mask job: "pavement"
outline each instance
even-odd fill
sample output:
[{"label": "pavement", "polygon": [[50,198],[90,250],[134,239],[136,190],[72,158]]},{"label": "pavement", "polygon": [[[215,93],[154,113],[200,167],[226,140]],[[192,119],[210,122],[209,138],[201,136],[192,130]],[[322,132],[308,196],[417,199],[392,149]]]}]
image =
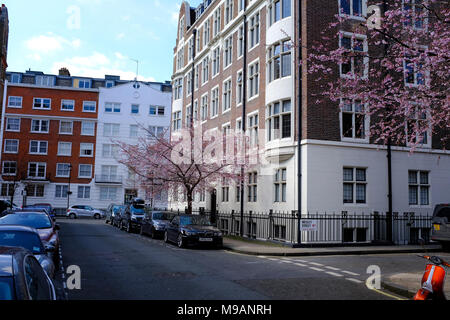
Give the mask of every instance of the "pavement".
[{"label": "pavement", "polygon": [[[269,243],[265,244],[260,241],[239,240],[224,237],[224,249],[234,252],[242,254],[261,256],[274,256],[293,257],[346,255],[402,254],[411,253],[423,253],[442,252],[442,247],[437,244],[422,246],[411,245],[391,246],[375,246],[353,247],[335,247],[293,248]],[[408,299],[412,298],[415,294],[420,286],[423,272],[400,272],[392,274],[383,277],[381,282],[382,288]],[[450,281],[445,284],[444,290],[447,297],[450,298]]]}]

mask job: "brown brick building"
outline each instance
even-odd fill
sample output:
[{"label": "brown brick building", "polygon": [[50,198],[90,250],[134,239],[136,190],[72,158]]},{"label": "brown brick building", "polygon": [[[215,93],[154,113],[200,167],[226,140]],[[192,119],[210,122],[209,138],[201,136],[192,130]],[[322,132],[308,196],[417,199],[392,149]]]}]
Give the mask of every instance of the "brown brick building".
[{"label": "brown brick building", "polygon": [[0,106],[3,106],[3,94],[5,86],[6,73],[7,65],[8,67],[7,60],[8,47],[9,29],[9,24],[8,11],[6,6],[3,3],[0,9],[0,93],[1,91],[0,98]]},{"label": "brown brick building", "polygon": [[[368,2],[364,0],[205,0],[195,9],[186,2],[182,3],[179,15],[178,34],[174,51],[172,120],[174,131],[188,125],[191,115],[207,129],[242,129],[244,123],[248,136],[259,135],[259,145],[271,165],[262,167],[255,172],[247,173],[250,178],[245,188],[244,205],[245,211],[294,210],[301,208],[303,212],[345,212],[368,213],[388,211],[388,174],[385,147],[373,144],[368,134],[371,119],[360,111],[363,106],[357,101],[349,101],[345,111],[336,103],[324,99],[317,101],[321,93],[320,84],[316,81],[319,74],[309,75],[304,68],[299,75],[299,41],[295,40],[301,38],[301,58],[305,64],[308,52],[331,21],[336,21],[336,14],[344,14],[349,17],[348,22],[341,25],[342,36],[334,42],[335,47],[349,45],[365,52],[376,52],[367,45],[366,35],[361,33],[360,25],[367,13]],[[450,188],[450,159],[449,152],[433,149],[432,137],[411,155],[403,146],[393,147],[392,163],[393,173],[393,210],[397,212],[412,212],[431,213],[434,204],[449,200],[441,190]],[[196,196],[196,207],[209,209],[216,204],[219,210],[238,212],[240,207],[239,187],[235,186],[217,186],[217,200],[210,194]],[[354,69],[354,65],[333,65],[336,78]],[[299,110],[301,113],[301,139],[297,139]],[[186,203],[173,203],[183,209]],[[424,178],[421,183],[416,179],[420,174]],[[297,181],[301,168],[301,184]],[[365,130],[355,130],[362,126]]]}]

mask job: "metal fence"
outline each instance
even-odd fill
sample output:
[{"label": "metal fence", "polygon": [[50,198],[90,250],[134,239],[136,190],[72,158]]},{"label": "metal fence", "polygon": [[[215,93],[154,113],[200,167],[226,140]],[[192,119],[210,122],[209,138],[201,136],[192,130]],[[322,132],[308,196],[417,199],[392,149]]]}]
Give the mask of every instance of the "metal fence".
[{"label": "metal fence", "polygon": [[385,213],[357,214],[351,214],[344,212],[339,214],[333,213],[307,213],[300,218],[297,211],[287,212],[276,212],[272,211],[261,213],[245,212],[242,219],[239,212],[218,212],[214,214],[202,211],[198,211],[193,214],[203,214],[209,217],[210,221],[226,235],[240,236],[242,227],[244,237],[261,240],[277,241],[294,245],[299,244],[299,229],[301,229],[301,245],[308,245],[368,244],[386,243],[388,239],[388,218],[392,219],[392,241],[396,244],[417,244],[420,237],[428,242],[431,234],[431,214],[420,214],[408,212],[389,215]]}]

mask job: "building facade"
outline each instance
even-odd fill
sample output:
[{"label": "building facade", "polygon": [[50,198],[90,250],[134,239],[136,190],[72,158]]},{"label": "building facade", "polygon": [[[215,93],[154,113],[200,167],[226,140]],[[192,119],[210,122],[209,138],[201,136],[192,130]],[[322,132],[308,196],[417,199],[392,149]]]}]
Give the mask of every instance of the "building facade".
[{"label": "building facade", "polygon": [[[338,103],[327,101],[316,102],[319,91],[316,75],[311,75],[304,69],[299,73],[300,58],[306,64],[306,54],[314,42],[321,39],[321,32],[341,13],[351,17],[350,22],[343,26],[343,36],[361,38],[363,50],[368,50],[364,35],[359,33],[361,20],[366,14],[368,3],[363,0],[319,0],[315,1],[267,0],[206,0],[195,9],[186,2],[182,3],[179,14],[178,34],[174,51],[172,120],[174,130],[187,125],[192,109],[195,121],[199,121],[205,129],[244,129],[249,137],[259,136],[259,145],[263,149],[265,158],[270,164],[247,173],[244,198],[241,200],[239,186],[220,186],[203,196],[198,193],[194,207],[210,210],[215,206],[220,211],[240,212],[240,201],[244,200],[244,211],[259,212],[301,210],[302,214],[311,213],[344,213],[371,214],[375,212],[388,212],[388,166],[386,147],[375,143],[368,133],[370,118],[358,114],[358,103],[354,101],[345,109],[341,109]],[[450,178],[450,154],[440,146],[438,137],[431,136],[411,154],[407,146],[392,146],[392,212],[432,214],[435,204],[449,202]],[[187,203],[172,201],[170,206],[184,210]],[[365,133],[355,129],[357,123],[364,123]],[[336,46],[342,45],[345,39],[336,39]],[[301,111],[301,131],[299,127],[299,111]],[[298,50],[300,39],[302,51]]]},{"label": "building facade", "polygon": [[5,88],[6,73],[7,65],[8,42],[9,36],[9,20],[7,7],[3,3],[0,10],[0,91],[2,94],[0,94],[0,106],[4,105],[3,104],[3,93]]},{"label": "building facade", "polygon": [[135,197],[141,197],[154,207],[163,208],[167,207],[167,194],[158,193],[153,195],[151,188],[147,189],[142,187],[137,176],[124,165],[119,163],[120,151],[119,142],[129,144],[138,144],[139,140],[147,138],[150,129],[153,133],[170,130],[171,100],[171,89],[167,90],[160,84],[147,84],[139,82],[131,82],[110,88],[100,88],[98,120],[98,131],[96,147],[96,168],[94,196],[93,206],[100,208],[106,208],[111,202],[124,203]]},{"label": "building facade", "polygon": [[[126,185],[120,184],[114,198],[111,192],[103,190],[98,183],[105,171],[101,164],[96,167],[96,161],[105,162],[103,145],[106,141],[104,137],[106,131],[104,117],[108,120],[107,106],[103,101],[123,102],[124,114],[132,107],[124,104],[134,99],[136,90],[129,89],[137,83],[142,89],[142,99],[150,99],[146,102],[140,99],[142,104],[152,102],[149,92],[155,96],[164,95],[170,100],[171,88],[169,83],[140,83],[122,80],[117,76],[107,76],[103,79],[71,76],[68,70],[63,68],[58,75],[50,75],[30,70],[24,73],[8,72],[4,95],[3,112],[1,132],[2,149],[1,156],[2,171],[0,198],[11,200],[18,205],[41,203],[49,203],[61,213],[74,204],[93,206],[104,210],[111,202],[124,203],[123,189]],[[164,111],[170,114],[170,104],[165,103],[168,109]],[[128,117],[122,117],[117,122],[121,123]],[[129,138],[129,131],[124,137]]]}]

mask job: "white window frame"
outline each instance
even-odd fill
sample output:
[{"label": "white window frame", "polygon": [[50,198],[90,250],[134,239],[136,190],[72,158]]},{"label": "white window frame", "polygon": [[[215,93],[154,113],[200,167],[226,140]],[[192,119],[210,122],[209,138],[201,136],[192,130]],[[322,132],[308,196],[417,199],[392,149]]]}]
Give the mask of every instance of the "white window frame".
[{"label": "white window frame", "polygon": [[[361,103],[363,110],[362,112],[356,112],[356,101],[360,101],[357,99],[345,99],[341,98],[340,119],[340,127],[341,141],[353,142],[364,143],[369,143],[370,127],[370,116],[366,114],[367,104]],[[344,136],[343,128],[344,122],[344,113],[352,114],[352,137],[348,137]],[[361,138],[356,137],[356,114],[364,115],[364,136]],[[344,100],[350,100],[351,102],[352,110],[350,111],[344,110]]]},{"label": "white window frame", "polygon": [[[431,207],[431,191],[430,174],[430,170],[419,170],[408,170],[408,203],[410,207],[415,208]],[[411,203],[410,194],[410,188],[412,187],[418,188],[416,190],[416,195],[417,203]],[[422,203],[421,193],[422,189],[426,189],[427,193],[428,203]],[[427,182],[422,182],[421,174],[426,172],[427,176]],[[415,177],[416,181],[411,183],[410,178],[410,173],[415,173]]]},{"label": "white window frame", "polygon": [[[83,112],[90,113],[95,113],[97,111],[96,106],[97,106],[97,102],[95,101],[83,101]],[[93,104],[94,106],[94,110],[86,110],[86,105],[88,104]]]},{"label": "white window frame", "polygon": [[[111,102],[106,102],[105,105],[104,110],[105,114],[121,114],[121,103]],[[111,111],[106,111],[109,109],[111,109]]]},{"label": "white window frame", "polygon": [[222,90],[222,114],[226,113],[231,111],[232,106],[232,89],[233,85],[232,81],[232,77],[230,75],[230,77],[223,81]]},{"label": "white window frame", "polygon": [[[59,134],[62,135],[73,135],[73,121],[70,121],[60,120],[59,125]],[[62,132],[61,128],[63,123],[69,123],[71,124],[70,128],[71,126],[71,131],[70,133],[66,132]]]},{"label": "white window frame", "polygon": [[[71,157],[72,155],[72,142],[69,142],[61,141],[59,142],[58,143],[58,151],[57,156],[66,157]],[[61,144],[62,145],[70,145],[70,153],[65,154],[61,152],[62,150]]]},{"label": "white window frame", "polygon": [[[94,144],[92,143],[80,143],[80,157],[91,158],[95,157],[94,156]],[[83,154],[83,151],[89,151],[89,150],[91,151],[91,155],[87,155]]]},{"label": "white window frame", "polygon": [[[75,110],[75,100],[62,99],[61,102],[61,111],[68,112],[74,112]],[[64,106],[65,104],[70,105],[71,103],[72,108],[70,109],[65,109]]]},{"label": "white window frame", "polygon": [[347,18],[349,18],[357,20],[364,21],[366,20],[367,12],[367,0],[361,0],[361,15],[356,15],[354,14],[353,5],[353,1],[356,1],[354,0],[349,0],[350,14],[342,13],[343,9],[341,7],[341,1],[343,0],[338,0],[338,10],[339,16]]},{"label": "white window frame", "polygon": [[[21,118],[13,117],[6,117],[5,124],[5,131],[10,132],[20,132],[21,130]],[[9,121],[11,120],[18,120],[18,129],[9,129],[10,125]]]},{"label": "white window frame", "polygon": [[[78,186],[77,191],[77,199],[91,199],[91,186]],[[87,194],[86,190],[88,190],[88,197],[85,195]],[[81,193],[80,195],[80,190],[82,190]],[[79,196],[82,195],[81,197]]]},{"label": "white window frame", "polygon": [[[16,176],[17,174],[17,170],[18,170],[17,166],[17,162],[15,161],[3,161],[2,166],[2,175],[5,176]],[[15,168],[14,173],[7,173],[5,172],[6,164],[14,164],[13,168],[14,167]],[[7,168],[10,169],[7,171],[10,171],[12,167]]]},{"label": "white window frame", "polygon": [[[259,97],[261,81],[261,68],[259,58],[255,60],[248,64],[247,81],[247,101],[250,101]],[[257,66],[257,72],[253,73],[253,74],[249,71],[256,67],[254,66]],[[257,82],[255,86],[253,82],[254,81],[256,77],[257,81]],[[254,94],[253,91],[257,91]],[[253,95],[250,94],[253,93]]]},{"label": "white window frame", "polygon": [[[342,39],[345,37],[351,39],[351,50],[354,51],[354,39],[363,40],[363,53],[368,53],[368,43],[366,35],[348,32],[340,31],[339,34],[339,48],[342,48]],[[355,74],[355,57],[352,57],[350,62],[351,66],[351,71],[347,74],[342,73],[342,65],[344,64],[339,64],[339,70],[341,78],[353,78]],[[360,79],[367,79],[369,71],[369,59],[366,54],[363,59],[364,70],[363,75]]]},{"label": "white window frame", "polygon": [[[29,146],[29,154],[34,155],[47,155],[48,153],[48,141],[45,141],[31,140]],[[37,150],[39,151],[33,152],[32,151],[32,147],[33,143],[37,143]],[[40,149],[41,149],[41,145],[45,145],[45,152],[41,152]]]},{"label": "white window frame", "polygon": [[[81,128],[81,135],[84,136],[95,136],[95,122],[93,121],[82,121]],[[86,130],[85,125],[88,123],[93,125],[93,126],[92,134],[88,134],[84,131]]]},{"label": "white window frame", "polygon": [[[78,172],[78,178],[83,179],[88,179],[92,178],[92,171],[93,167],[92,164],[79,164],[78,169],[79,169]],[[81,169],[83,166],[88,167],[90,168],[90,172],[89,175],[83,176],[81,174]]]},{"label": "white window frame", "polygon": [[[259,11],[252,16],[248,19],[248,52],[249,52],[260,44],[261,38],[261,15]],[[253,39],[255,41],[252,43]],[[253,36],[254,38],[251,37]]]},{"label": "white window frame", "polygon": [[[71,168],[70,167],[70,163],[57,163],[56,166],[56,170],[55,177],[62,178],[68,178],[70,175]],[[67,170],[67,174],[60,174],[60,171],[64,171],[65,173]],[[61,169],[60,166],[64,166],[65,167]]]},{"label": "white window frame", "polygon": [[214,118],[218,117],[219,113],[220,105],[220,92],[219,87],[218,85],[211,89],[211,99],[210,103],[211,107],[210,108],[210,119],[214,119]]},{"label": "white window frame", "polygon": [[[343,191],[343,195],[342,199],[344,206],[364,206],[364,207],[368,206],[369,201],[368,197],[369,193],[368,184],[368,168],[366,167],[344,166],[342,170]],[[353,193],[352,198],[352,202],[345,202],[344,197],[344,184],[352,185],[352,191]],[[358,202],[357,197],[357,185],[364,185],[365,189],[364,202]],[[344,180],[344,169],[352,169],[352,180]],[[365,180],[357,180],[357,170],[364,170],[365,174]]]},{"label": "white window frame", "polygon": [[[46,175],[47,163],[37,162],[30,162],[28,163],[28,167],[27,174],[28,178],[43,179],[47,178],[46,177]],[[30,166],[32,165],[36,165],[36,176],[31,176],[30,173]],[[44,176],[38,176],[39,171],[39,167],[40,167],[43,166],[44,168]]]},{"label": "white window frame", "polygon": [[[19,96],[9,96],[8,99],[8,108],[12,108],[21,109],[23,106],[23,97]],[[20,107],[19,105],[15,105],[11,104],[11,98],[16,99],[17,99],[17,102],[20,101]]]},{"label": "white window frame", "polygon": [[[37,110],[51,110],[52,100],[51,98],[33,98],[33,105],[32,109]],[[44,101],[47,100],[49,101],[49,106],[48,108],[44,108]],[[41,107],[36,107],[36,105],[37,101],[41,101],[40,102]]]},{"label": "white window frame", "polygon": [[[18,154],[19,150],[19,145],[20,143],[18,139],[5,139],[4,150],[3,152],[6,154]],[[16,142],[16,149],[18,150],[14,151],[6,151],[8,142],[10,142],[12,141]]]},{"label": "white window frame", "polygon": [[[287,201],[287,168],[281,168],[277,170],[276,171],[274,175],[274,203],[286,203]],[[284,172],[284,177],[283,175]]]},{"label": "white window frame", "polygon": [[[66,184],[64,185],[55,185],[55,199],[64,199],[68,197],[68,190],[69,192],[68,185]],[[59,189],[59,193],[58,191]]]}]

